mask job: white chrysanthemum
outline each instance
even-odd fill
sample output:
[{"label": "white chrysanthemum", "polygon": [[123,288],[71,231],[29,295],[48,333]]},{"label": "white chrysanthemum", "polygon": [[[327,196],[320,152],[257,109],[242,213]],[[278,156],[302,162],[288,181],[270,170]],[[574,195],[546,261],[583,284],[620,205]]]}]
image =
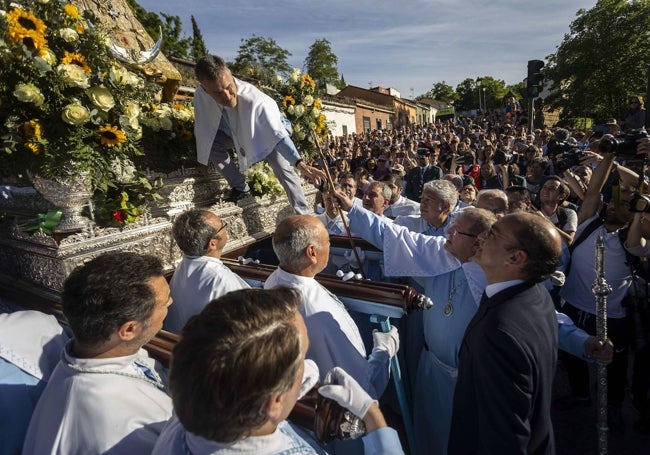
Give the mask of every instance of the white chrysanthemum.
[{"label": "white chrysanthemum", "polygon": [[305,112],[305,108],[303,105],[299,105],[295,107],[295,114],[297,117],[301,117]]},{"label": "white chrysanthemum", "polygon": [[142,79],[134,73],[129,71],[123,67],[112,66],[109,72],[109,79],[118,85],[126,85],[136,87],[142,85]]},{"label": "white chrysanthemum", "polygon": [[303,100],[302,104],[307,107],[311,106],[314,102],[314,100],[313,96],[309,95],[306,95]]},{"label": "white chrysanthemum", "polygon": [[300,79],[301,73],[300,69],[294,67],[289,79],[290,79],[291,82],[295,83]]}]

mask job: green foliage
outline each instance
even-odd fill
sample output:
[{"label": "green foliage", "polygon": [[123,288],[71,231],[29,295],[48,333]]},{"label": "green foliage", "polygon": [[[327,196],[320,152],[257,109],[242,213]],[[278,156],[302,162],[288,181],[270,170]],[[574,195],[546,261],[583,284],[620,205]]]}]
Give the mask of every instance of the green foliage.
[{"label": "green foliage", "polygon": [[261,37],[254,35],[250,38],[241,40],[242,44],[240,46],[237,57],[230,67],[233,72],[240,75],[256,79],[270,85],[276,79],[277,75],[284,76],[288,75],[292,69],[287,60],[291,53],[278,45],[274,39]]},{"label": "green foliage", "polygon": [[195,16],[191,16],[192,30],[192,42],[191,55],[194,60],[197,60],[209,53],[203,39],[201,31],[194,17]]},{"label": "green foliage", "polygon": [[481,93],[481,100],[481,105],[484,104],[487,109],[495,109],[501,107],[503,97],[507,93],[508,89],[506,86],[505,81],[494,78],[490,76],[482,76],[480,88],[475,79],[468,78],[461,82],[456,88],[457,100],[454,104],[458,111],[478,109],[479,105],[479,89]]},{"label": "green foliage", "polygon": [[545,100],[553,108],[562,110],[562,119],[585,116],[601,121],[607,118],[622,116],[630,96],[645,93],[647,80],[648,49],[650,49],[650,0],[599,0],[592,9],[578,11],[569,31],[555,53],[547,57],[548,62],[544,70],[545,79],[553,82],[552,95]]},{"label": "green foliage", "polygon": [[304,62],[303,70],[313,78],[319,91],[324,91],[326,84],[338,85],[340,82],[337,66],[338,60],[337,56],[332,51],[330,42],[324,38],[314,42],[311,46]]},{"label": "green foliage", "polygon": [[160,29],[162,29],[163,39],[161,47],[162,53],[168,57],[173,57],[186,58],[190,57],[193,43],[191,38],[181,38],[182,28],[181,18],[178,16],[167,15],[163,13],[159,15],[153,12],[149,12],[143,8],[134,0],[126,0],[129,5],[134,11],[137,19],[143,26],[149,35],[155,40],[158,38]]},{"label": "green foliage", "polygon": [[420,97],[429,98],[441,101],[450,102],[455,101],[459,99],[459,95],[454,91],[453,87],[449,85],[443,80],[442,82],[436,82],[430,90]]}]

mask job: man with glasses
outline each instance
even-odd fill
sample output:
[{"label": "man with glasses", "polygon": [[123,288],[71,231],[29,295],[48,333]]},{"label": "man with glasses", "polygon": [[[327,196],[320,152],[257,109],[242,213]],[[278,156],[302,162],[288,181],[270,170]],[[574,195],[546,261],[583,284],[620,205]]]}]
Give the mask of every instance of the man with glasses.
[{"label": "man with glasses", "polygon": [[172,229],[172,233],[177,244],[183,253],[183,258],[178,265],[170,282],[171,292],[175,304],[169,311],[163,327],[172,333],[179,333],[189,318],[201,311],[208,302],[234,290],[249,288],[249,285],[221,262],[220,258],[228,239],[227,224],[211,211],[203,209],[191,209],[177,216]]},{"label": "man with glasses", "polygon": [[[349,209],[350,227],[360,236],[384,251],[385,276],[413,276],[422,286],[426,295],[434,302],[433,307],[422,314],[423,341],[408,333],[407,361],[418,366],[414,387],[414,425],[416,441],[416,453],[446,453],[451,420],[452,402],[458,371],[458,355],[466,327],[478,309],[481,295],[487,284],[486,275],[479,265],[471,259],[482,243],[481,234],[489,231],[498,218],[490,210],[469,208],[463,211],[447,229],[447,238],[414,233],[393,223],[389,224],[359,207],[353,207],[340,191],[335,194],[342,208]],[[575,355],[584,358],[597,357],[606,360],[611,354],[611,347],[602,348],[595,339],[576,329],[572,322],[562,315],[558,315],[561,348]],[[419,362],[408,358],[408,352],[420,352]],[[409,330],[418,331],[414,324],[409,324]],[[408,318],[420,317],[417,313]]]}]

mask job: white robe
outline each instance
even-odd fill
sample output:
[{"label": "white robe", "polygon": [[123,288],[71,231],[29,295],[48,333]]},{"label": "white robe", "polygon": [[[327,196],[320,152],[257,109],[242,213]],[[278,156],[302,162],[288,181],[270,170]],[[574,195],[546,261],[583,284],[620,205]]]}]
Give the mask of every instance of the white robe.
[{"label": "white robe", "polygon": [[[262,436],[248,437],[233,443],[222,443],[211,441],[186,431],[174,415],[164,429],[151,455],[233,455],[237,454],[266,455],[290,455],[313,454],[318,453],[303,439],[294,430],[287,421],[281,422],[273,434]],[[374,431],[362,438],[364,445],[364,454],[370,455],[381,454],[399,454],[403,453],[397,433],[393,429],[386,427]]]},{"label": "white robe", "polygon": [[164,329],[174,333],[180,333],[183,327],[190,317],[199,313],[212,300],[232,291],[249,288],[250,286],[241,278],[224,265],[220,259],[206,256],[195,257],[185,256],[178,265],[170,282],[171,294],[174,303],[169,307],[167,316],[164,322]]},{"label": "white robe", "polygon": [[396,202],[390,205],[385,209],[384,214],[386,216],[391,217],[415,215],[418,216],[420,215],[420,204],[417,202],[409,199],[404,196],[400,196]]},{"label": "white robe", "polygon": [[310,346],[306,357],[315,361],[319,369],[322,381],[327,372],[338,365],[347,372],[375,399],[381,396],[389,380],[389,354],[382,350],[374,350],[367,358],[365,347],[357,326],[341,302],[313,278],[294,275],[278,268],[266,280],[264,287],[270,289],[280,285],[287,285],[299,289],[303,298],[300,310],[305,320],[310,342]]},{"label": "white robe", "polygon": [[194,129],[197,145],[197,162],[207,165],[214,140],[219,129],[221,119],[224,113],[230,127],[238,158],[239,169],[243,172],[257,162],[262,160],[273,151],[279,141],[290,135],[281,121],[282,116],[275,101],[251,84],[234,78],[237,89],[237,104],[235,108],[224,107],[220,105],[201,87],[197,88],[194,95],[195,125]]},{"label": "white robe", "polygon": [[[166,421],[171,417],[172,405],[170,397],[160,388],[147,381],[145,375],[135,362],[153,369],[155,362],[142,348],[135,355],[102,359],[78,359],[70,354],[72,339],[63,352],[62,357],[39,401],[29,426],[23,451],[23,455],[68,454],[141,454],[150,453]],[[76,369],[83,369],[89,372],[81,372]]]}]

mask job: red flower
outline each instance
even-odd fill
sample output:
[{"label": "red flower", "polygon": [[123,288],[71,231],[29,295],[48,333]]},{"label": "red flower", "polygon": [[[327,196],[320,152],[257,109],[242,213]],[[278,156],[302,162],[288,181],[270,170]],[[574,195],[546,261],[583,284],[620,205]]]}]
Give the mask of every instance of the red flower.
[{"label": "red flower", "polygon": [[119,222],[123,222],[125,219],[125,214],[123,210],[115,210],[112,215],[113,219],[114,219]]}]

